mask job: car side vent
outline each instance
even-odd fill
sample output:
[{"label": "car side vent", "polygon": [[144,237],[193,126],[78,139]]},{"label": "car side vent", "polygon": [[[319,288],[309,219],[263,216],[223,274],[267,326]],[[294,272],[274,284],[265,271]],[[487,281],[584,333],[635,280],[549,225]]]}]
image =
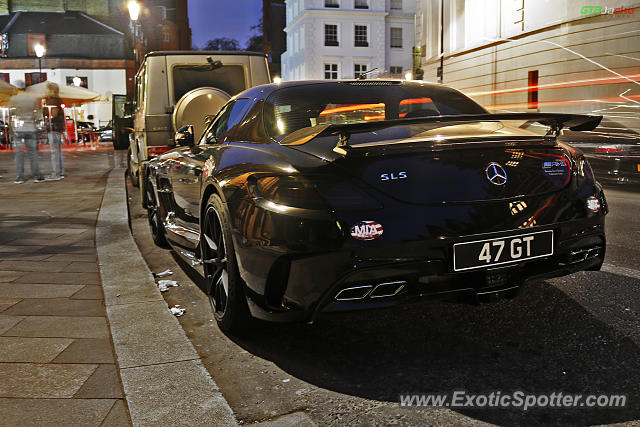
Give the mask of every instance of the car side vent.
[{"label": "car side vent", "polygon": [[359,86],[384,86],[399,85],[403,82],[399,81],[392,81],[372,80],[360,80],[356,81],[344,82],[348,85]]}]

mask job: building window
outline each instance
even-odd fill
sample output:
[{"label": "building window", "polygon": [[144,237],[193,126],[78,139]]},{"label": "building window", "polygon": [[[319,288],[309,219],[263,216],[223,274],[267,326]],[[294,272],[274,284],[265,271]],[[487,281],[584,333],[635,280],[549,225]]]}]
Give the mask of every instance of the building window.
[{"label": "building window", "polygon": [[88,89],[88,79],[87,77],[75,76],[66,76],[66,83],[67,85],[76,86],[76,81],[73,80],[78,79],[79,79],[79,86]]},{"label": "building window", "polygon": [[368,1],[369,0],[354,0],[354,8],[357,9],[367,9],[369,8]]},{"label": "building window", "polygon": [[390,28],[390,47],[393,48],[402,48],[402,28],[392,28],[394,27]]},{"label": "building window", "polygon": [[5,83],[10,83],[10,77],[9,73],[0,73],[0,80],[7,82]]},{"label": "building window", "polygon": [[325,46],[339,46],[338,37],[338,26],[334,24],[328,24],[326,25],[325,26]]},{"label": "building window", "polygon": [[401,10],[402,8],[402,0],[391,0],[390,3],[390,9],[395,10]]},{"label": "building window", "polygon": [[43,34],[28,34],[27,36],[28,56],[36,56],[35,47],[37,45],[41,45],[46,48],[45,35]]},{"label": "building window", "polygon": [[365,64],[354,64],[354,78],[356,79],[360,78],[360,74],[362,73],[366,73],[367,71],[367,65]]},{"label": "building window", "polygon": [[367,26],[365,25],[355,25],[354,30],[354,45],[357,47],[368,47]]},{"label": "building window", "polygon": [[401,76],[403,69],[403,67],[399,66],[390,66],[390,74],[393,75]]},{"label": "building window", "polygon": [[528,71],[528,109],[538,109],[538,91],[539,77],[538,70]]},{"label": "building window", "polygon": [[31,72],[29,73],[25,73],[25,87],[35,84],[43,82],[47,80],[47,73],[43,72],[44,73],[35,72]]},{"label": "building window", "polygon": [[338,65],[334,63],[330,64],[331,63],[325,63],[324,66],[324,73],[325,79],[330,79],[337,80],[338,78]]},{"label": "building window", "polygon": [[324,2],[324,6],[328,8],[337,8],[339,7],[339,3],[338,0],[325,0]]}]

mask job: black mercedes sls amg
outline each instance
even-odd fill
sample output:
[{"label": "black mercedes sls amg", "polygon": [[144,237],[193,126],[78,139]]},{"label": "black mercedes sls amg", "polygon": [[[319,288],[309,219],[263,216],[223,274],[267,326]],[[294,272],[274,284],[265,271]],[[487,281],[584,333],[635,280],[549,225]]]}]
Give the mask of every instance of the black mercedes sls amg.
[{"label": "black mercedes sls amg", "polygon": [[[203,291],[209,295],[215,317],[223,331],[244,328],[251,317],[276,321],[313,321],[319,314],[333,311],[390,306],[428,295],[485,301],[514,296],[521,284],[528,279],[565,275],[581,270],[599,270],[605,256],[605,196],[582,152],[556,141],[561,129],[592,130],[601,121],[599,116],[533,113],[488,114],[481,106],[452,88],[419,82],[358,80],[350,81],[304,81],[257,86],[234,97],[219,112],[202,135],[194,136],[192,127],[183,127],[176,135],[177,147],[151,161],[145,174],[145,203],[155,243],[171,247],[201,273]],[[544,129],[536,133],[528,128]]]}]

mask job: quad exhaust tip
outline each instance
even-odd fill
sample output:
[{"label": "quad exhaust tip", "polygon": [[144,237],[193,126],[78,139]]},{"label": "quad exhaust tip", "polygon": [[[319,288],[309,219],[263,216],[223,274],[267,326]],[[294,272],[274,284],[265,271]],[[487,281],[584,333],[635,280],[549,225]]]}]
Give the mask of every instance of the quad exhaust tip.
[{"label": "quad exhaust tip", "polygon": [[348,301],[361,300],[367,298],[381,298],[394,296],[400,293],[404,288],[406,284],[406,281],[395,281],[391,282],[386,282],[375,285],[367,285],[344,288],[335,296],[335,301]]}]

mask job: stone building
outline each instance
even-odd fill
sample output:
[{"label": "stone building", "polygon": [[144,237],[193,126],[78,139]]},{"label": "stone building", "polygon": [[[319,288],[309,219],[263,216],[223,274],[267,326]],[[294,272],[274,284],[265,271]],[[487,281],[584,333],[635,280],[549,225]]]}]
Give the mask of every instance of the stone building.
[{"label": "stone building", "polygon": [[603,0],[592,6],[576,0],[539,1],[527,0],[508,1],[504,0],[417,0],[417,44],[421,45],[424,80],[443,82],[465,92],[491,111],[566,112],[604,114],[607,121],[600,128],[612,127],[640,129],[640,116],[638,112],[640,67],[640,3]]},{"label": "stone building", "polygon": [[282,71],[284,80],[353,78],[361,73],[373,71],[371,77],[389,76],[400,77],[406,71],[412,69],[412,49],[414,45],[414,26],[415,0],[289,0],[287,4],[286,17],[287,49],[282,58]]}]

